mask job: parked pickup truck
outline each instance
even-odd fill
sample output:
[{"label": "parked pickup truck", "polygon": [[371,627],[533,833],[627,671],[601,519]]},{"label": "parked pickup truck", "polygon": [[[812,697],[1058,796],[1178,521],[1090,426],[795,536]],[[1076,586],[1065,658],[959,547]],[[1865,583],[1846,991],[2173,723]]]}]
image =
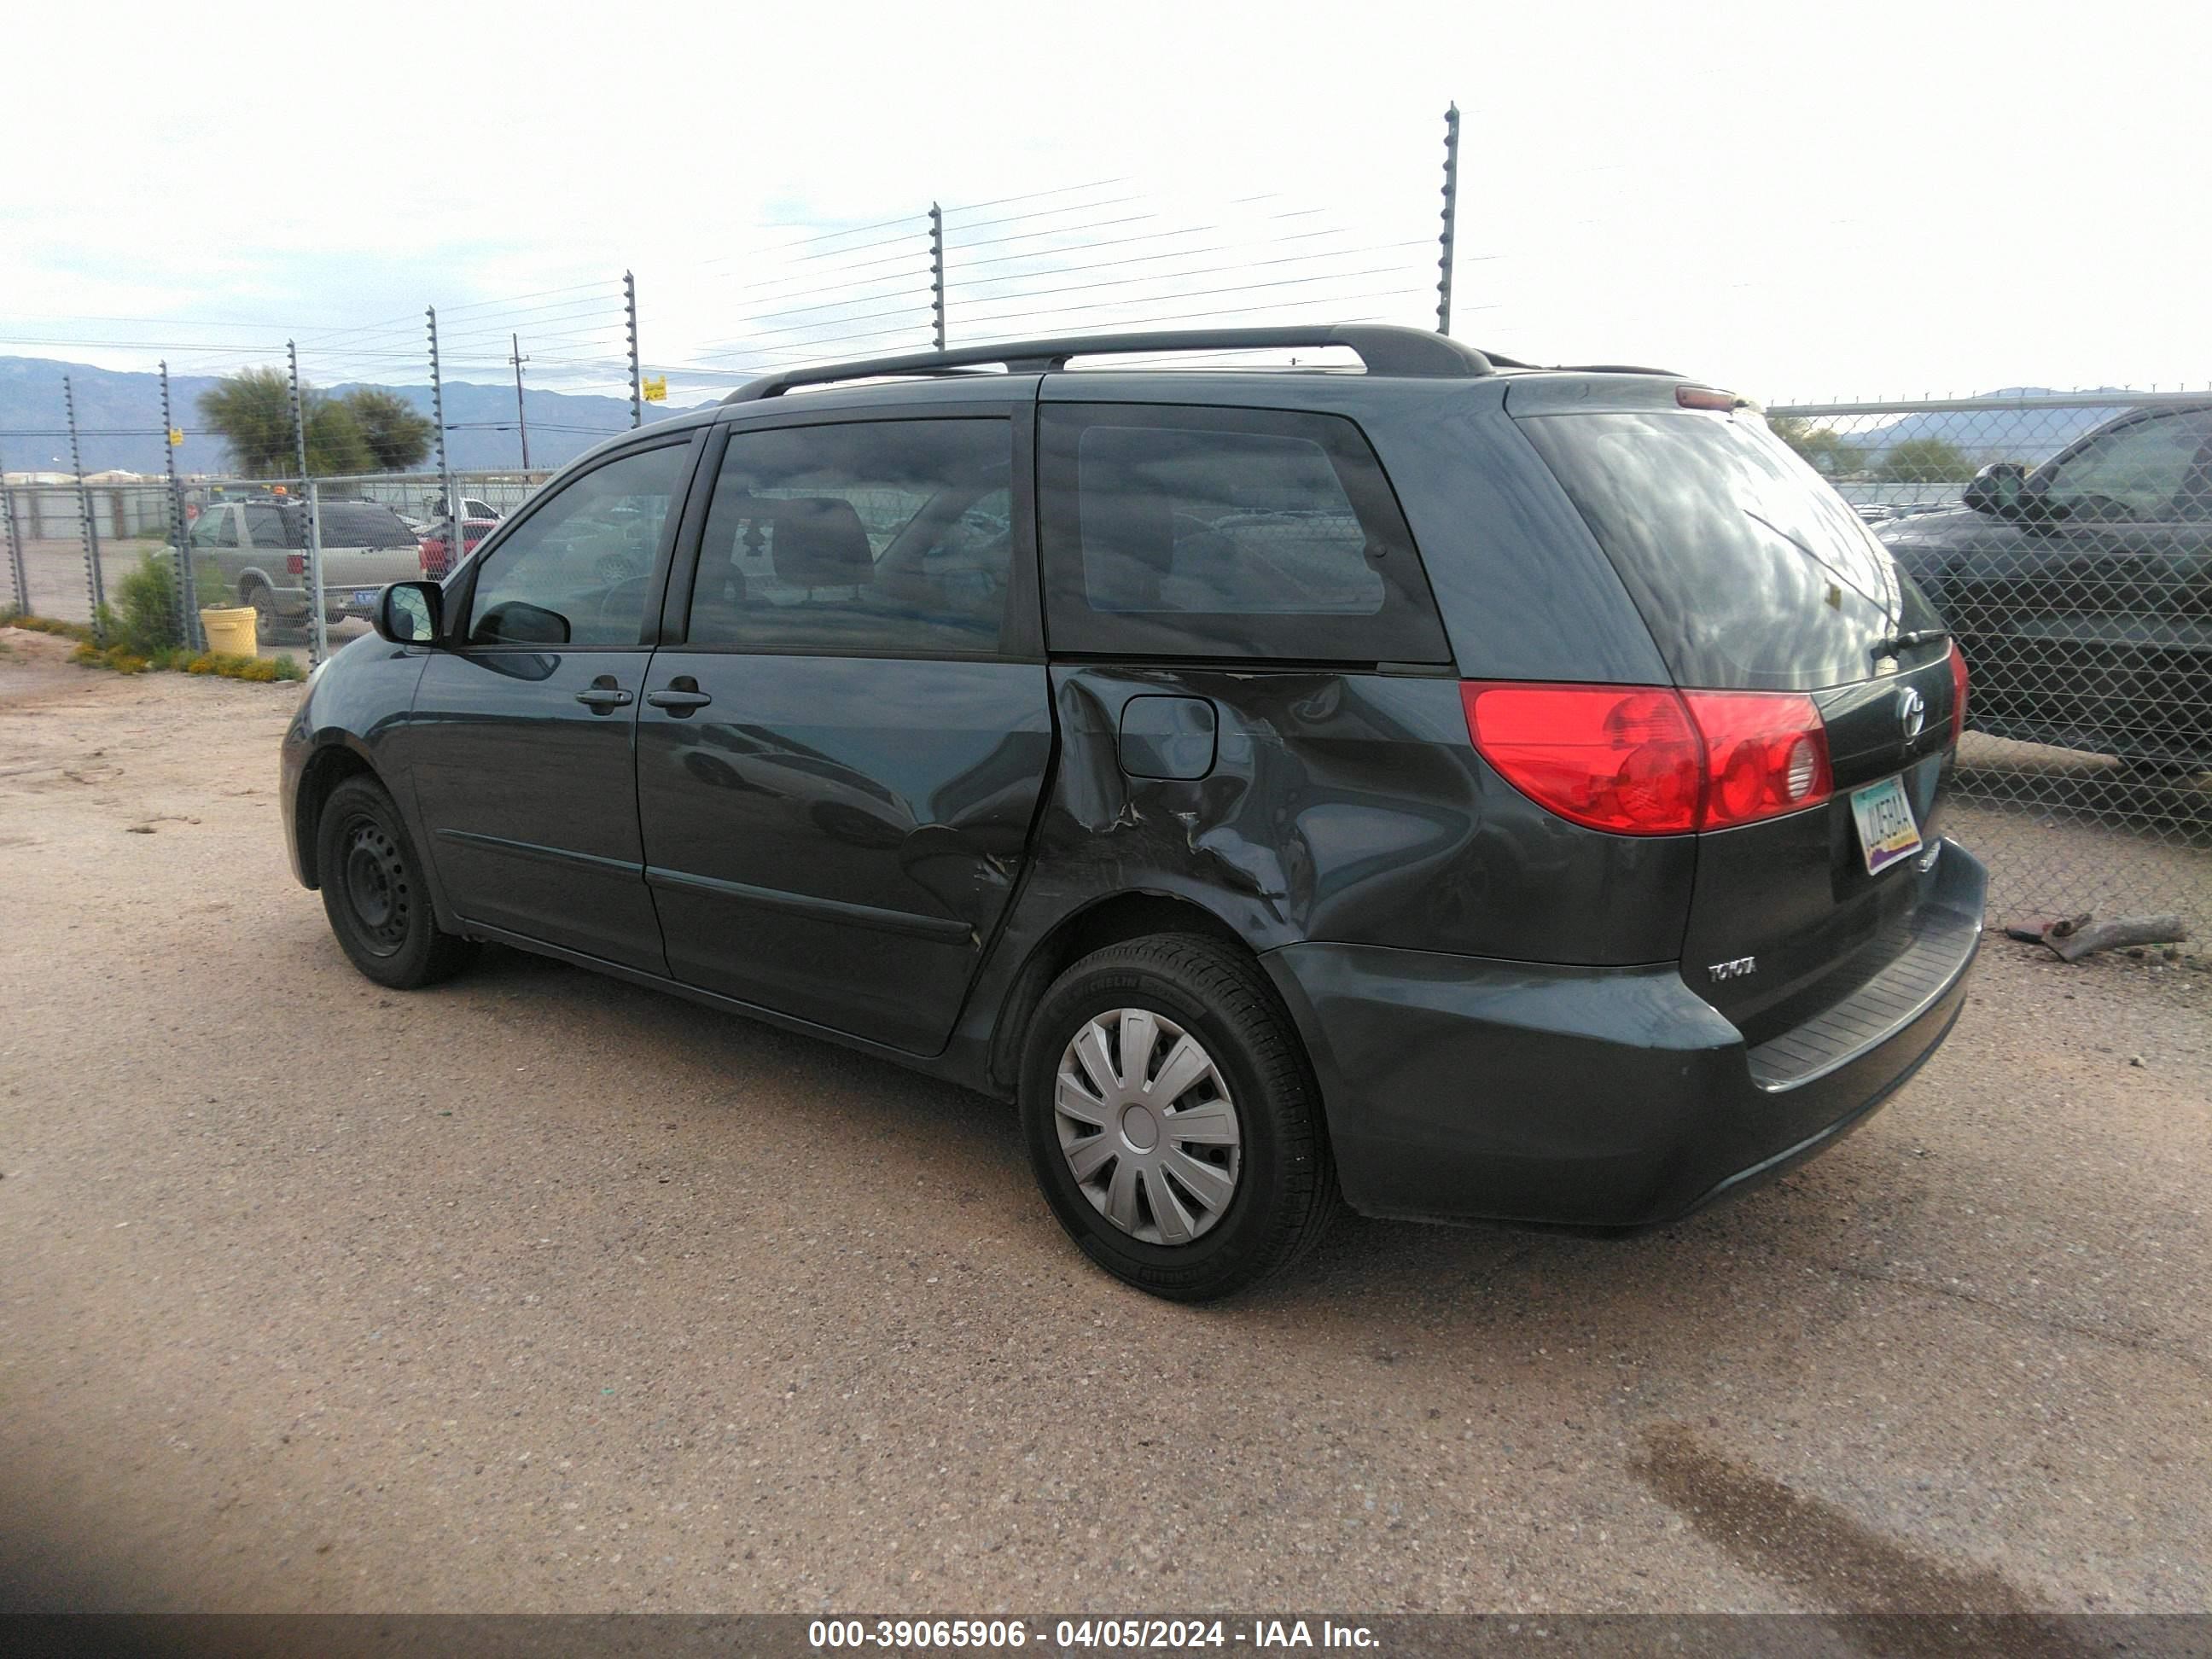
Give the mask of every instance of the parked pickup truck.
[{"label": "parked pickup truck", "polygon": [[[272,496],[214,501],[200,506],[188,531],[197,588],[203,603],[235,602],[254,607],[263,640],[302,627],[308,621],[307,503],[298,498]],[[326,620],[368,616],[379,590],[387,582],[415,579],[420,574],[418,538],[400,516],[386,506],[363,501],[325,501],[321,503],[322,604]]]}]

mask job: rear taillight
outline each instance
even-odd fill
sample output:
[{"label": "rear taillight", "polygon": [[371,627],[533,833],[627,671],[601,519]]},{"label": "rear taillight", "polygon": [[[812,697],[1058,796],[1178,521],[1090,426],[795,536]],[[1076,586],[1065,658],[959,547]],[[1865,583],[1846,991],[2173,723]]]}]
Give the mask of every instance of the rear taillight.
[{"label": "rear taillight", "polygon": [[1793,693],[1680,692],[1670,688],[1477,683],[1462,687],[1470,735],[1480,752],[1513,785],[1543,806],[1577,823],[1623,835],[1665,835],[1730,827],[1817,805],[1833,792],[1825,726],[1810,697]]},{"label": "rear taillight", "polygon": [[1967,665],[1954,639],[1951,645],[1948,661],[1954,692],[1951,726],[1953,744],[1956,744],[1962,738],[1967,706],[1969,684]]},{"label": "rear taillight", "polygon": [[305,572],[305,559],[302,554],[295,552],[289,554],[286,560],[288,574],[295,575],[303,575]]},{"label": "rear taillight", "polygon": [[425,538],[419,541],[418,549],[420,567],[425,577],[438,578],[446,574],[449,562],[445,542],[440,538]]},{"label": "rear taillight", "polygon": [[1796,693],[1740,693],[1692,690],[1683,694],[1705,744],[1706,787],[1700,829],[1720,829],[1795,811],[1827,799],[1833,789],[1825,725],[1810,697]]}]

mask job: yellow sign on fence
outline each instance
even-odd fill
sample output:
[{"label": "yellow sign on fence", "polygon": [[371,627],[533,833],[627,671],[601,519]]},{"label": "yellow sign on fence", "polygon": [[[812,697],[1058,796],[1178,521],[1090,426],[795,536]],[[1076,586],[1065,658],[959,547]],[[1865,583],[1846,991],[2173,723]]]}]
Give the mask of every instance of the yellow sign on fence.
[{"label": "yellow sign on fence", "polygon": [[665,376],[644,378],[641,382],[641,398],[645,402],[661,403],[667,401],[667,383]]},{"label": "yellow sign on fence", "polygon": [[185,441],[185,433],[181,429],[172,428],[167,432],[167,441],[170,447],[181,447]]}]

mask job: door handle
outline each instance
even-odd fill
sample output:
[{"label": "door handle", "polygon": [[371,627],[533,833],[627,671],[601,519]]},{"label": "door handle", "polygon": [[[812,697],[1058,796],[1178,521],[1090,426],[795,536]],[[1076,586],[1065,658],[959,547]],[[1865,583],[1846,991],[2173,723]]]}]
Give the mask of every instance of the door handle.
[{"label": "door handle", "polygon": [[646,701],[649,705],[667,710],[676,718],[684,718],[695,710],[712,703],[711,696],[697,689],[696,681],[688,677],[680,677],[665,690],[647,692]]},{"label": "door handle", "polygon": [[586,689],[575,694],[575,701],[601,713],[628,705],[633,702],[633,694],[615,685],[611,677],[602,676]]}]

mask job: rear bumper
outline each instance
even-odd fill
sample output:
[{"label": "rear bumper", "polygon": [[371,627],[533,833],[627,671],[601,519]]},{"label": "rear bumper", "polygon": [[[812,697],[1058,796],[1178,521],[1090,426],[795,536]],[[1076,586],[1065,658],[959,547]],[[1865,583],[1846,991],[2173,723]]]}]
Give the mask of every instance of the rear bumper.
[{"label": "rear bumper", "polygon": [[1310,943],[1286,946],[1261,957],[1304,1033],[1321,1083],[1340,1182],[1348,1202],[1366,1214],[1437,1219],[1494,1219],[1595,1230],[1660,1225],[1808,1158],[1847,1132],[1908,1079],[1942,1042],[1961,1009],[1979,933],[1987,872],[1962,848],[1946,842],[1926,910],[1927,934],[1903,976],[1870,983],[1864,1001],[1808,1023],[1782,1065],[1771,1042],[1753,1050],[1734,1025],[1685,984],[1678,966],[1598,969],[1516,963],[1364,946]]}]

